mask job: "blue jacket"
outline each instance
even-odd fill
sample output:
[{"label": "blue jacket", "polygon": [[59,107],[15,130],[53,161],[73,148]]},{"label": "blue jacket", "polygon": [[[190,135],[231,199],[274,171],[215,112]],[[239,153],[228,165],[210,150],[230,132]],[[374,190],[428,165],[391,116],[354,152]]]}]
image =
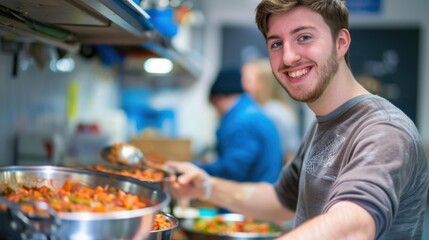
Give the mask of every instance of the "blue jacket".
[{"label": "blue jacket", "polygon": [[251,98],[248,95],[244,94],[238,98],[236,105],[231,108],[221,119],[216,133],[217,141],[216,151],[219,156],[217,160],[210,164],[205,165],[197,164],[210,175],[241,182],[268,182],[272,183],[276,181],[280,173],[282,165],[282,161],[280,139],[274,124],[262,111],[258,104]]}]

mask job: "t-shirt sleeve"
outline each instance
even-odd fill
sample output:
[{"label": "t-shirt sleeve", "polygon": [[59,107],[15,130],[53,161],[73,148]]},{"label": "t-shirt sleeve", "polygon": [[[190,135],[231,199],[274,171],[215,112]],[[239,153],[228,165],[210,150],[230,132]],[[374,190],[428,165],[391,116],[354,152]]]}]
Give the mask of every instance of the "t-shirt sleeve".
[{"label": "t-shirt sleeve", "polygon": [[280,177],[274,186],[275,191],[279,200],[282,205],[291,210],[295,211],[296,209],[298,197],[299,173],[299,169],[300,167],[297,161],[293,161],[283,168]]}]

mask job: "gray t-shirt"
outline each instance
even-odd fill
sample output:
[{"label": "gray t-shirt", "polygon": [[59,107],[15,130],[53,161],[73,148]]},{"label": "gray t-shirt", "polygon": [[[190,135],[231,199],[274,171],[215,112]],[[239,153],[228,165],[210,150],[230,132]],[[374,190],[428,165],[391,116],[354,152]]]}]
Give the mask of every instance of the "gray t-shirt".
[{"label": "gray t-shirt", "polygon": [[429,172],[427,156],[419,134],[414,124],[403,112],[383,98],[368,94],[356,97],[347,102],[329,115],[317,117],[317,121],[310,128],[294,160],[282,170],[282,174],[275,186],[276,192],[279,199],[285,207],[296,211],[295,225],[298,226],[307,220],[327,211],[331,206],[340,201],[346,200],[351,201],[365,208],[374,218],[376,225],[376,239],[422,239],[429,180]]}]

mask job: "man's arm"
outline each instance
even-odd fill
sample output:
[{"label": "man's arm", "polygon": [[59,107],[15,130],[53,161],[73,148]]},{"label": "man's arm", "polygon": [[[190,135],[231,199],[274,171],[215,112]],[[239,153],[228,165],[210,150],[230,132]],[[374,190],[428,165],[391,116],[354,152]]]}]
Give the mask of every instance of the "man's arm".
[{"label": "man's arm", "polygon": [[208,200],[217,205],[235,212],[241,213],[247,216],[260,220],[264,220],[281,224],[294,217],[294,212],[284,207],[279,201],[275,192],[273,185],[266,183],[239,183],[218,178],[211,178],[212,186],[212,195]]},{"label": "man's arm", "polygon": [[173,175],[170,184],[172,195],[177,198],[194,199],[202,199],[210,202],[220,207],[226,208],[232,211],[260,220],[265,220],[278,223],[280,224],[294,216],[294,212],[283,207],[280,203],[278,199],[273,186],[267,183],[240,183],[219,178],[211,177],[205,172],[189,162],[167,162],[165,166],[174,168],[183,174],[176,179]]},{"label": "man's arm", "polygon": [[373,218],[365,209],[354,203],[346,201],[342,201],[333,205],[327,212],[316,217],[308,221],[282,237],[278,240],[287,240],[291,239],[296,240],[327,239],[347,239],[358,240],[375,239],[376,226]]}]

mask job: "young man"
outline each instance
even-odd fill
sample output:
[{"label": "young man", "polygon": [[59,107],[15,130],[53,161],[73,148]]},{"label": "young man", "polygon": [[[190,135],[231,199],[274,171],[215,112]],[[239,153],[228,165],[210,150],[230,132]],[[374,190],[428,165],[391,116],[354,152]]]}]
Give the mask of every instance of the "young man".
[{"label": "young man", "polygon": [[210,177],[189,164],[167,163],[185,173],[172,186],[173,194],[178,197],[200,198],[206,193],[211,193],[208,200],[231,210],[261,219],[281,222],[295,215],[296,228],[279,239],[421,239],[428,191],[429,175],[427,157],[418,132],[411,120],[401,111],[384,99],[369,93],[354,78],[349,67],[347,54],[351,40],[348,28],[348,11],[343,0],[262,0],[256,10],[256,21],[266,40],[273,72],[280,83],[293,99],[306,103],[317,116],[317,121],[312,125],[291,164],[284,167],[281,176],[275,184],[242,184]]}]

